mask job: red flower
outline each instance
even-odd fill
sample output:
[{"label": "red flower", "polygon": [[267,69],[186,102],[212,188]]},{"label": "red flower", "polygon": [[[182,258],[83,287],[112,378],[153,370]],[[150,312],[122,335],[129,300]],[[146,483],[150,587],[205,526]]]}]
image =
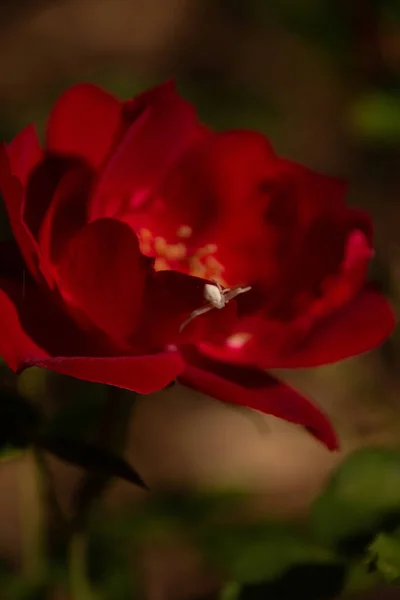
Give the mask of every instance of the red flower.
[{"label": "red flower", "polygon": [[[201,341],[222,334],[224,328],[235,319],[235,304],[225,311],[211,313],[181,335],[178,329],[187,316],[203,302],[204,280],[174,271],[155,272],[152,260],[141,254],[136,233],[123,221],[111,218],[102,218],[89,222],[87,206],[96,184],[96,172],[89,156],[57,153],[49,148],[41,150],[34,130],[28,127],[7,146],[0,146],[0,186],[20,253],[14,244],[4,243],[0,245],[0,353],[12,369],[19,371],[33,365],[47,368],[83,379],[105,383],[145,393],[162,389],[184,370],[185,362],[175,344]],[[92,151],[99,152],[99,143],[95,143]]]},{"label": "red flower", "polygon": [[[2,146],[0,157],[0,184],[14,234],[30,277],[22,284],[23,266],[9,254],[0,253],[0,314],[1,326],[0,353],[15,371],[35,364],[80,378],[116,385],[144,393],[159,389],[177,376],[184,383],[225,401],[245,405],[304,425],[332,449],[338,444],[328,419],[306,399],[258,368],[272,367],[309,366],[337,360],[371,348],[386,338],[394,327],[393,313],[383,296],[364,285],[366,266],[373,250],[369,217],[343,205],[343,185],[277,157],[264,137],[252,132],[213,133],[198,122],[193,108],[167,83],[125,103],[92,85],[77,85],[62,95],[50,114],[44,151],[40,147],[33,129],[28,127],[7,146]],[[191,311],[202,306],[205,281],[184,273],[231,285],[252,285],[252,291],[237,297],[238,319],[235,300],[221,311],[213,310],[194,320],[179,335],[179,327]]]},{"label": "red flower", "polygon": [[[156,258],[156,269],[170,268],[216,280],[225,286],[252,285],[252,292],[237,297],[240,318],[234,325],[230,336],[217,344],[202,344],[201,349],[209,355],[235,363],[257,365],[263,368],[310,367],[337,361],[366,351],[382,343],[391,333],[395,324],[393,312],[387,300],[372,286],[365,283],[368,264],[373,254],[372,224],[368,213],[346,207],[344,200],[346,187],[342,181],[315,173],[295,163],[277,156],[264,136],[248,131],[212,132],[196,121],[190,105],[185,104],[186,113],[192,116],[190,128],[182,117],[184,102],[168,83],[133,101],[146,104],[147,115],[156,114],[175,130],[174,142],[181,150],[179,156],[173,151],[174,163],[153,186],[136,185],[137,175],[131,174],[131,196],[128,208],[121,197],[108,206],[108,214],[120,214],[125,207],[123,219],[138,232],[143,252]],[[97,217],[104,213],[100,194],[93,199],[92,210]],[[184,141],[182,132],[186,126],[189,132]]]}]

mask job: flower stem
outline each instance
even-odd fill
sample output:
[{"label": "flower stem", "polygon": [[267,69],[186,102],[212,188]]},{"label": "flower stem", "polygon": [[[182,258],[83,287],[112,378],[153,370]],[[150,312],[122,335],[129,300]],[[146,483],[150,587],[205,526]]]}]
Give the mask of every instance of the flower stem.
[{"label": "flower stem", "polygon": [[70,541],[69,550],[69,576],[70,592],[72,600],[98,600],[98,595],[92,588],[89,582],[86,571],[86,543],[84,535],[78,532],[73,535]]},{"label": "flower stem", "polygon": [[36,460],[34,450],[29,450],[21,461],[20,468],[20,506],[22,538],[22,567],[23,577],[33,586],[39,585],[45,581],[47,566],[45,534],[45,520],[43,507],[42,478],[39,466]]}]

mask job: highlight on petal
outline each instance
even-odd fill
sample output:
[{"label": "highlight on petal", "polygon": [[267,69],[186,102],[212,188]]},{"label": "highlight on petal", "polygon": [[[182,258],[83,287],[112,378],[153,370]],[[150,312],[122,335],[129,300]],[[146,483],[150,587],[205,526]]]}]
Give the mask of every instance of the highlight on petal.
[{"label": "highlight on petal", "polygon": [[137,326],[137,320],[142,309],[147,263],[140,251],[137,237],[127,224],[111,219],[100,219],[82,228],[68,243],[59,266],[58,275],[60,292],[67,303],[80,310],[102,331],[106,332],[111,338],[121,341],[129,337]]},{"label": "highlight on petal", "polygon": [[183,354],[187,364],[185,369],[178,379],[180,383],[222,401],[248,407],[303,426],[331,450],[338,449],[338,440],[332,425],[327,417],[309,400],[285,384],[279,381],[265,372],[253,367],[238,366],[212,360],[202,355],[192,348],[187,348]]},{"label": "highlight on petal", "polygon": [[92,84],[87,83],[76,85],[65,91],[54,105],[48,121],[46,138],[48,150],[60,153],[76,155],[84,159],[95,169],[99,168],[107,156],[118,133],[121,125],[121,114],[122,102],[109,93]]}]

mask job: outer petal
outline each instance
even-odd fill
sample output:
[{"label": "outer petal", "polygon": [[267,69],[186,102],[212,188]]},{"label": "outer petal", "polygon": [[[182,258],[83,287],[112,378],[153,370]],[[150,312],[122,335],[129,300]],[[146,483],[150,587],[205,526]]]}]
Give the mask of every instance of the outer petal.
[{"label": "outer petal", "polygon": [[31,171],[26,188],[26,196],[23,209],[23,220],[35,239],[38,240],[40,229],[46,213],[52,201],[53,197],[63,178],[70,170],[82,167],[83,163],[80,159],[73,157],[47,153],[44,156],[42,161]]},{"label": "outer petal", "polygon": [[161,390],[174,380],[184,368],[184,362],[178,351],[171,350],[154,354],[137,356],[98,357],[56,357],[44,359],[36,359],[25,361],[21,366],[20,370],[33,366],[37,366],[53,370],[59,373],[88,381],[96,382],[111,385],[144,394],[152,393]]},{"label": "outer petal", "polygon": [[84,159],[95,168],[99,168],[108,154],[121,126],[121,113],[122,103],[110,94],[91,84],[79,84],[70,88],[62,94],[54,106],[48,121],[46,141],[48,150],[61,153],[76,155]]},{"label": "outer petal", "polygon": [[30,127],[21,132],[11,143],[9,147],[4,144],[0,144],[0,188],[8,214],[13,233],[29,270],[35,277],[39,277],[37,247],[34,239],[23,221],[23,213],[25,198],[25,185],[30,172],[38,164],[42,153],[34,129]]},{"label": "outer petal", "polygon": [[7,147],[8,154],[13,175],[17,176],[24,186],[31,171],[40,161],[43,155],[43,151],[40,144],[35,128],[31,125],[29,125],[14,137]]},{"label": "outer petal", "polygon": [[37,344],[23,328],[20,321],[17,309],[11,300],[3,290],[0,290],[0,327],[1,331],[0,338],[0,354],[12,370],[16,372],[25,359],[35,357],[42,360],[48,356],[46,351]]},{"label": "outer petal", "polygon": [[307,399],[299,394],[288,386],[280,382],[266,373],[252,367],[234,366],[211,360],[192,349],[184,353],[187,365],[183,373],[179,376],[178,381],[183,384],[223,401],[244,406],[305,426],[311,433],[331,450],[338,449],[338,441],[332,425],[324,414]]},{"label": "outer petal", "polygon": [[82,163],[74,166],[64,174],[55,192],[42,224],[39,235],[39,243],[41,259],[48,271],[52,270],[60,261],[66,246],[69,241],[86,223],[87,202],[92,184],[93,176],[91,170]]},{"label": "outer petal", "polygon": [[142,305],[147,265],[147,261],[140,252],[137,237],[127,224],[111,219],[100,219],[84,227],[69,243],[60,263],[58,274],[60,291],[65,301],[73,307],[80,309],[99,330],[107,333],[112,339],[121,341],[128,338],[137,326],[137,322]]},{"label": "outer petal", "polygon": [[237,364],[255,364],[262,368],[296,368],[313,367],[331,363],[363,353],[378,346],[386,340],[393,331],[396,321],[392,308],[386,298],[371,286],[368,286],[353,300],[348,305],[317,323],[307,336],[300,331],[297,340],[297,347],[293,345],[295,332],[284,332],[291,344],[291,352],[278,351],[273,339],[278,340],[278,335],[272,336],[269,323],[264,322],[262,316],[245,319],[237,326],[231,336],[226,339],[224,345],[217,346],[207,345],[202,346],[203,351],[214,358]]},{"label": "outer petal", "polygon": [[[340,360],[354,356],[373,349],[383,343],[392,333],[396,325],[396,318],[389,302],[382,294],[369,285],[348,305],[316,326],[299,349],[290,356],[275,359],[275,366],[284,368],[303,367],[312,367],[336,362]],[[260,365],[265,362],[260,355]]]},{"label": "outer petal", "polygon": [[176,93],[172,81],[154,88],[125,105],[126,119],[132,123],[110,158],[100,180],[91,208],[91,218],[116,217],[129,221],[129,215],[142,208],[151,196],[168,169],[184,151],[204,135],[204,129],[198,122],[194,108]]},{"label": "outer petal", "polygon": [[[34,366],[44,367],[63,374],[90,381],[108,384],[142,393],[150,393],[161,389],[174,380],[184,367],[183,360],[177,351],[173,351],[145,356],[99,357],[74,357],[50,356],[47,351],[36,343],[22,325],[16,306],[4,291],[0,290],[0,322],[1,326],[0,345],[0,354],[14,371],[20,372],[29,367]],[[64,331],[51,331],[53,337],[60,336],[58,343],[62,345]],[[46,327],[44,322],[41,327]]]}]

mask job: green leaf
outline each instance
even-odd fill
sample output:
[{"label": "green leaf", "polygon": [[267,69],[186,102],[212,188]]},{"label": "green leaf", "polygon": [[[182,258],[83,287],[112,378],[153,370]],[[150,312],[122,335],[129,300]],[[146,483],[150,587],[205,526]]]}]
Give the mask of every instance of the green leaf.
[{"label": "green leaf", "polygon": [[370,547],[370,551],[375,555],[376,565],[378,570],[389,584],[400,585],[400,535],[381,533],[375,539]]},{"label": "green leaf", "polygon": [[354,549],[365,547],[379,529],[384,527],[393,520],[400,522],[400,452],[389,448],[370,448],[360,450],[349,456],[341,465],[334,474],[325,490],[315,502],[311,513],[310,522],[312,532],[316,539],[323,544],[336,545],[344,545],[351,542],[356,542]]},{"label": "green leaf", "polygon": [[277,523],[263,523],[254,525],[240,526],[233,526],[229,528],[217,528],[205,535],[201,546],[207,560],[231,579],[240,583],[250,583],[274,579],[282,575],[286,570],[295,565],[314,563],[331,563],[334,559],[333,554],[317,546],[304,535],[288,525]]},{"label": "green leaf", "polygon": [[374,558],[369,552],[359,560],[350,562],[348,565],[346,579],[342,593],[344,595],[349,595],[360,594],[372,589],[383,583],[382,577],[376,567]]},{"label": "green leaf", "polygon": [[123,459],[99,447],[93,446],[85,441],[71,438],[71,439],[59,437],[43,436],[37,443],[39,447],[53,454],[59,458],[74,465],[103,474],[113,477],[118,477],[147,489],[146,485],[138,473]]}]

